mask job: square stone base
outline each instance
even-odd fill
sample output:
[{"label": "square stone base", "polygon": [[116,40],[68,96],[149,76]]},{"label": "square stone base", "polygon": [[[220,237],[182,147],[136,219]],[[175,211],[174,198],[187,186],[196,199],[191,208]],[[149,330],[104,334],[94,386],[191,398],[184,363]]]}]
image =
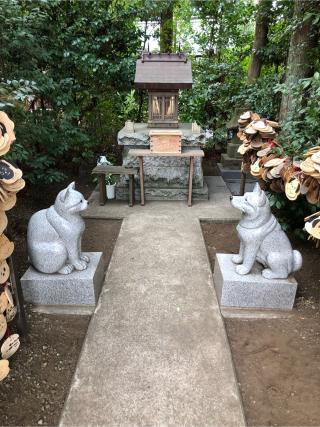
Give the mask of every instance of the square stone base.
[{"label": "square stone base", "polygon": [[263,268],[260,264],[256,263],[253,268],[251,273],[243,276],[236,273],[235,269],[236,265],[232,262],[232,254],[216,254],[214,273],[214,283],[220,305],[224,307],[251,308],[274,309],[291,310],[294,303],[297,287],[297,281],[291,276],[287,279],[278,279],[270,280],[263,277],[261,273]]},{"label": "square stone base", "polygon": [[54,274],[46,274],[38,272],[31,266],[23,276],[21,280],[21,284],[25,301],[36,305],[45,306],[53,306],[60,305],[67,306],[79,306],[83,305],[90,306],[95,306],[98,300],[102,286],[104,277],[104,267],[102,257],[102,252],[84,252],[90,259],[87,269],[82,271],[73,271],[70,275]]}]

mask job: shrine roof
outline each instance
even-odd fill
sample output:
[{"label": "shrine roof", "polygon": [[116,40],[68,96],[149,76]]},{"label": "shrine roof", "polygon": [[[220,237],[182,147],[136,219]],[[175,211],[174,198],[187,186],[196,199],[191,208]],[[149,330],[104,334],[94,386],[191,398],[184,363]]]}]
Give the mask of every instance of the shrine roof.
[{"label": "shrine roof", "polygon": [[175,90],[188,88],[192,88],[192,73],[191,62],[184,53],[161,53],[159,54],[143,53],[141,58],[136,62],[135,87],[141,89],[166,90]]}]

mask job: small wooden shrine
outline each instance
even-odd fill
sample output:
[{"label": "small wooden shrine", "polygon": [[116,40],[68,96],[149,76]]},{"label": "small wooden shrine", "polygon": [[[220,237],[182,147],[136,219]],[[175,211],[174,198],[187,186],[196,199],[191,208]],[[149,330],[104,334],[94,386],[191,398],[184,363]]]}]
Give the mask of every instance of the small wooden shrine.
[{"label": "small wooden shrine", "polygon": [[[180,123],[179,118],[179,90],[192,88],[192,71],[191,62],[184,53],[156,53],[144,52],[136,64],[135,81],[134,81],[136,89],[147,91],[148,95],[148,118],[147,123],[135,123],[129,122],[118,132],[118,144],[123,147],[123,166],[131,168],[140,168],[143,172],[143,184],[141,188],[141,178],[137,178],[136,198],[142,200],[141,196],[143,187],[146,200],[184,200],[190,197],[190,187],[193,199],[208,200],[208,188],[203,178],[202,158],[195,156],[202,147],[205,141],[205,132],[195,123]],[[116,199],[128,200],[128,180],[127,176],[121,176],[116,186]],[[144,150],[143,168],[139,162],[137,156],[132,154],[134,150]],[[185,153],[195,149],[195,155],[188,158]],[[190,182],[191,162],[193,175],[192,186]]]},{"label": "small wooden shrine", "polygon": [[144,52],[136,64],[135,85],[136,89],[143,89],[148,91],[149,98],[148,107],[149,114],[148,123],[148,127],[157,128],[178,128],[178,105],[179,89],[192,88],[192,75],[191,62],[184,53],[159,53],[155,54],[147,52]]}]

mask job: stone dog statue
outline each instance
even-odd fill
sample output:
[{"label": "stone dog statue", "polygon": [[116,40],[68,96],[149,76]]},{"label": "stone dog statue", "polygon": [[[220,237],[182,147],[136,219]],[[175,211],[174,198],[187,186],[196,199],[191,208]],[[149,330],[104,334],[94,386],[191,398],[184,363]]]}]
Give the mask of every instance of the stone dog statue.
[{"label": "stone dog statue", "polygon": [[86,226],[79,213],[87,208],[87,202],[81,193],[75,190],[75,183],[73,182],[66,188],[60,192],[56,198],[54,205],[46,209],[41,210],[32,215],[28,224],[27,239],[29,257],[32,264],[37,270],[43,273],[53,273],[70,274],[74,269],[79,270],[85,270],[90,259],[81,253],[81,238]]},{"label": "stone dog statue", "polygon": [[260,188],[259,184],[256,184],[253,192],[248,192],[243,196],[239,196],[231,197],[231,205],[242,211],[242,217],[237,227],[237,230],[240,241],[240,253],[232,258],[233,263],[239,264],[236,268],[236,272],[241,275],[249,274],[256,260],[266,268],[262,272],[263,277],[270,279],[286,279],[288,275],[300,269],[302,265],[302,256],[297,250],[293,250],[288,238],[281,228],[279,223],[271,212],[269,202],[265,194]]}]

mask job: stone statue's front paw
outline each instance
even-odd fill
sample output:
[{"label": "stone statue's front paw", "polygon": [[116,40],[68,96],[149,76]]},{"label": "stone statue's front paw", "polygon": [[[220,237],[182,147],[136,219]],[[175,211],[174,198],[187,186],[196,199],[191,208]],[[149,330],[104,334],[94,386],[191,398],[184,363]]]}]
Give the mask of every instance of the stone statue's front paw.
[{"label": "stone statue's front paw", "polygon": [[79,271],[84,270],[87,268],[87,263],[85,261],[79,260],[77,261],[73,264],[75,269]]},{"label": "stone statue's front paw", "polygon": [[238,265],[236,268],[236,272],[240,275],[244,275],[249,273],[250,270],[244,265]]},{"label": "stone statue's front paw", "polygon": [[87,255],[81,254],[80,257],[81,260],[87,262],[85,263],[89,263],[90,259]]},{"label": "stone statue's front paw", "polygon": [[67,264],[59,270],[58,273],[66,275],[71,273],[74,269],[74,266],[70,264]]},{"label": "stone statue's front paw", "polygon": [[268,269],[264,269],[262,272],[262,276],[267,279],[271,279],[273,278],[273,274],[271,270],[272,269],[266,268]]},{"label": "stone statue's front paw", "polygon": [[238,255],[234,255],[232,258],[232,262],[236,264],[241,264],[243,261],[243,257],[241,255],[237,254]]}]

